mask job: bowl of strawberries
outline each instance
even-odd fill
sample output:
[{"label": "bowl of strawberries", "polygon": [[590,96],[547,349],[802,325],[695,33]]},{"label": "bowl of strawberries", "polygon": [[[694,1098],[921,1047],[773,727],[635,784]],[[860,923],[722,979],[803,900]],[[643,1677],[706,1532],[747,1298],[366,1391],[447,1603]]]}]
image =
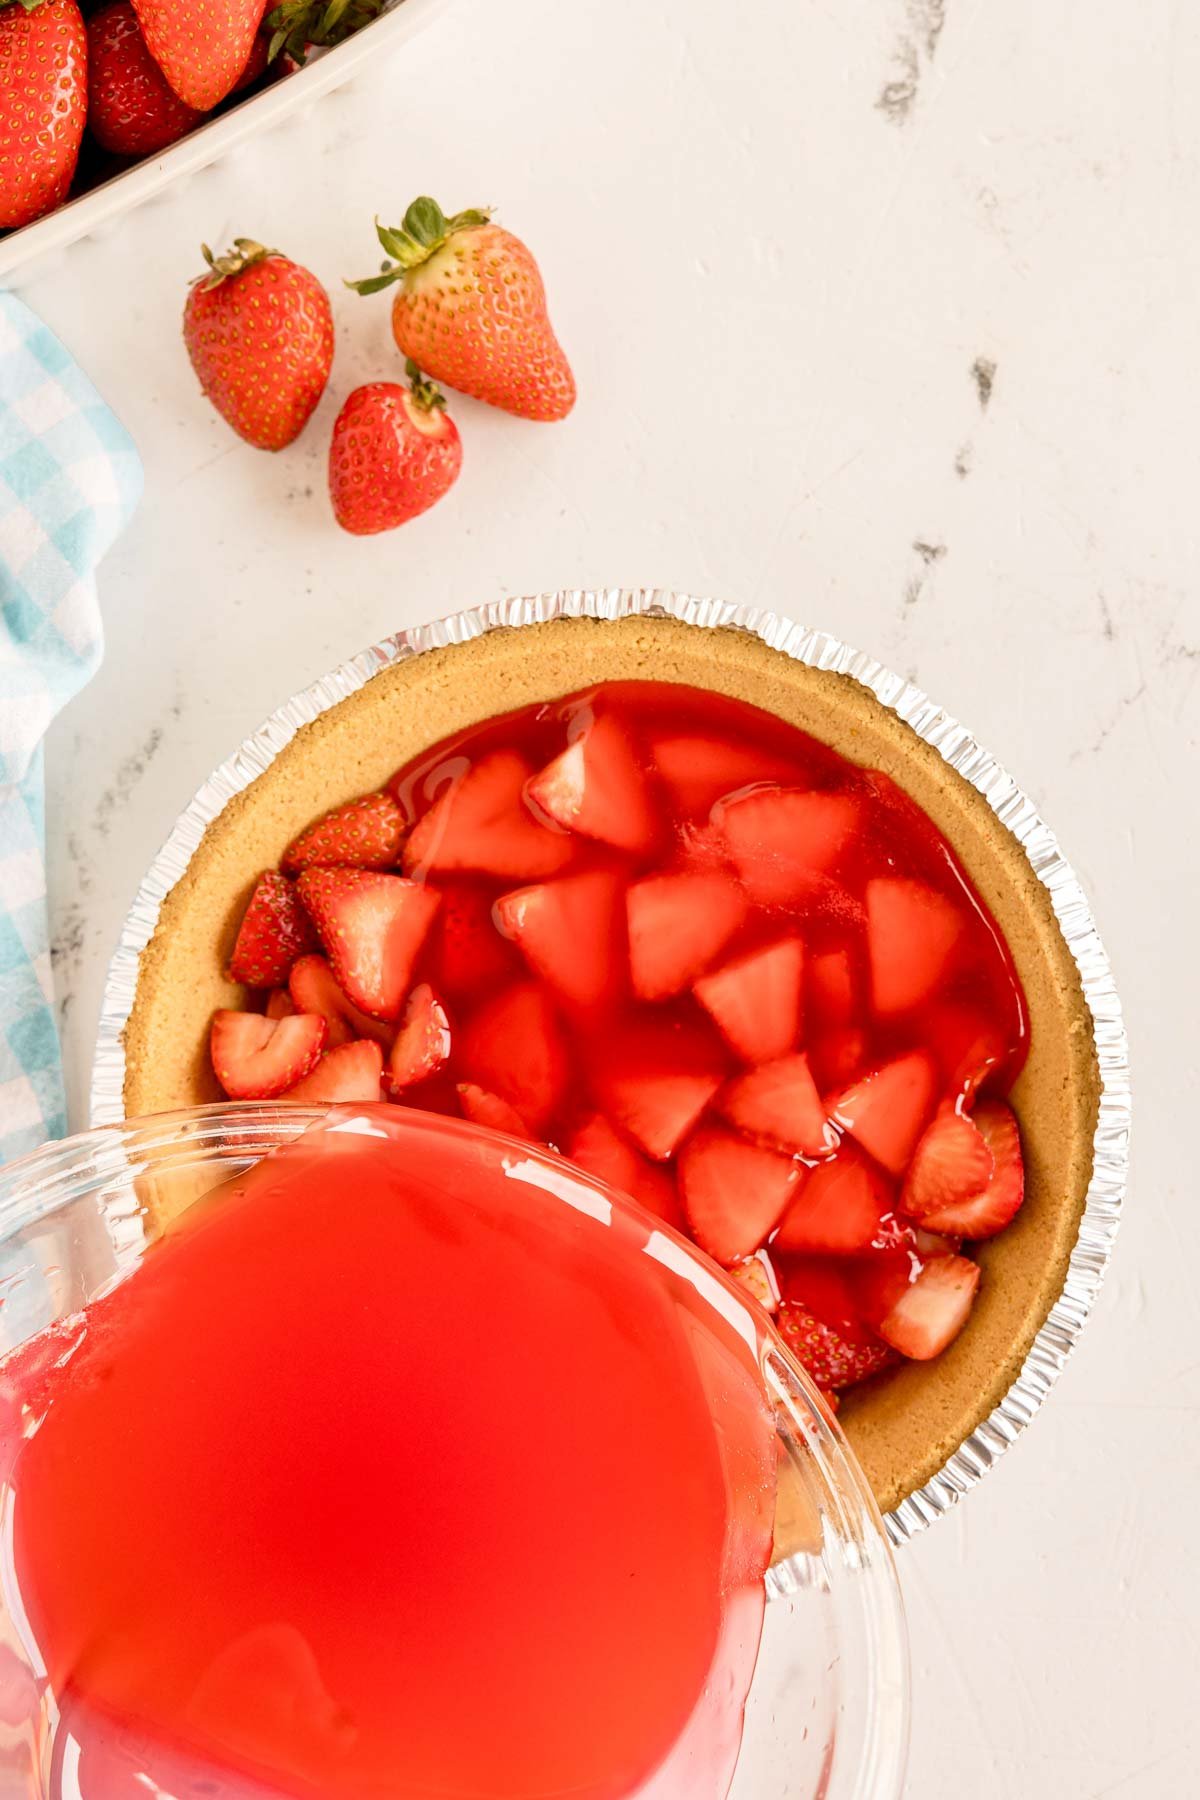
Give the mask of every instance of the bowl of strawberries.
[{"label": "bowl of strawberries", "polygon": [[131,207],[228,152],[249,135],[282,119],[361,71],[365,61],[409,38],[428,19],[434,0],[279,0],[224,0],[214,8],[196,0],[181,5],[155,0],[3,0],[0,4],[0,286],[24,279],[72,242],[105,226]]}]

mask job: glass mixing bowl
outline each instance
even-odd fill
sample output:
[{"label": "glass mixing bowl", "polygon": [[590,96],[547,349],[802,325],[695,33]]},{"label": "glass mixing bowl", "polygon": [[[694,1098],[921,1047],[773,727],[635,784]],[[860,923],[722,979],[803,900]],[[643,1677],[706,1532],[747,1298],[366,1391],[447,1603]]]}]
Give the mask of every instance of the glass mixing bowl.
[{"label": "glass mixing bowl", "polygon": [[[426,1155],[447,1132],[492,1167],[519,1159],[550,1205],[568,1205],[594,1218],[619,1214],[640,1223],[640,1246],[753,1346],[773,1412],[780,1450],[774,1557],[766,1576],[767,1607],[730,1799],[893,1800],[901,1791],[908,1736],[908,1659],[902,1608],[888,1543],[873,1498],[834,1419],[759,1307],[693,1246],[642,1212],[634,1203],[545,1151],[451,1119],[385,1107],[389,1132],[414,1156]],[[60,1326],[130,1275],[169,1221],[203,1195],[314,1126],[331,1121],[331,1109],[257,1104],[206,1107],[95,1130],[40,1150],[0,1172],[0,1359],[51,1326]],[[121,1774],[114,1786],[88,1791],[78,1779],[79,1753],[49,1685],[18,1592],[12,1540],[13,1496],[6,1469],[0,1471],[0,1794],[8,1800],[106,1800],[117,1793],[153,1800],[270,1800],[268,1787],[180,1769],[169,1780],[140,1766],[136,1742],[118,1748]],[[369,1129],[371,1109],[343,1109],[337,1123]]]}]

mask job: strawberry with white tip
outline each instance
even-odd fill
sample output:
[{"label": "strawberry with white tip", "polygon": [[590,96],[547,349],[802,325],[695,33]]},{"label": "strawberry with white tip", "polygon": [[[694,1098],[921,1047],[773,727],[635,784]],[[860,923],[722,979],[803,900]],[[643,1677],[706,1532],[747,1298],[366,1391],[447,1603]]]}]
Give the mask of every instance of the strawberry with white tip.
[{"label": "strawberry with white tip", "polygon": [[354,535],[370,535],[395,528],[432,508],[457,481],[462,462],[462,444],[456,427],[446,411],[444,396],[410,359],[407,365],[410,387],[388,382],[371,383],[355,389],[346,400],[333,427],[328,466],[329,489],[335,518],[341,527]]}]

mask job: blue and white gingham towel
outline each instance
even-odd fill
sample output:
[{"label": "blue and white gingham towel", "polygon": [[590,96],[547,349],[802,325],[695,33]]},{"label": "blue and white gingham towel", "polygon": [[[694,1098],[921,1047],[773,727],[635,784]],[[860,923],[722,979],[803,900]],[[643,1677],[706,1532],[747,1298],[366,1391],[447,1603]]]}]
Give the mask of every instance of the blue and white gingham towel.
[{"label": "blue and white gingham towel", "polygon": [[54,1020],[46,908],[42,740],[53,717],[93,674],[102,656],[103,638],[94,577],[96,565],[127,523],[140,497],[143,471],[130,438],[55,336],[13,296],[0,293],[0,1164],[66,1129],[60,1054]]}]

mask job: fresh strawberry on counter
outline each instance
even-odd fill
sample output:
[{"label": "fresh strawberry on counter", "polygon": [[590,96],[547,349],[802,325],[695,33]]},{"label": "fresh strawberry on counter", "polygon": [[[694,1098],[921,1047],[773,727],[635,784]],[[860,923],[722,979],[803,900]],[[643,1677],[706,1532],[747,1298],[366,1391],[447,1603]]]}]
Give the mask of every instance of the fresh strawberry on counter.
[{"label": "fresh strawberry on counter", "polygon": [[411,359],[407,365],[410,387],[383,381],[358,387],[349,395],[334,424],[329,459],[329,488],[336,521],[349,533],[367,535],[392,529],[430,509],[453,486],[461,470],[462,446],[457,429],[445,410],[445,399],[435,384],[423,378]]},{"label": "fresh strawberry on counter", "polygon": [[207,245],[201,247],[209,270],[192,283],[184,311],[183,338],[202,389],[225,420],[243,439],[259,448],[278,451],[299,436],[324,391],[332,365],[334,342],[332,315],[327,292],[310,272],[279,253],[247,238],[235,238],[232,251],[215,258]]},{"label": "fresh strawberry on counter", "polygon": [[531,251],[510,232],[492,223],[488,211],[473,209],[447,217],[435,201],[424,196],[411,203],[399,228],[376,227],[380,242],[392,262],[381,274],[349,284],[365,296],[399,283],[393,303],[392,328],[399,349],[435,379],[459,391],[524,418],[542,421],[562,420],[572,409],[576,395],[574,377],[550,323],[543,280]]}]

